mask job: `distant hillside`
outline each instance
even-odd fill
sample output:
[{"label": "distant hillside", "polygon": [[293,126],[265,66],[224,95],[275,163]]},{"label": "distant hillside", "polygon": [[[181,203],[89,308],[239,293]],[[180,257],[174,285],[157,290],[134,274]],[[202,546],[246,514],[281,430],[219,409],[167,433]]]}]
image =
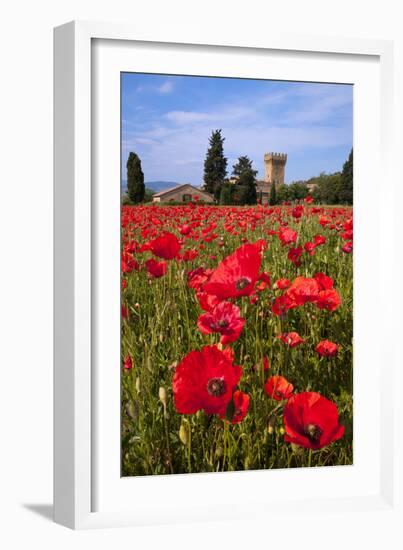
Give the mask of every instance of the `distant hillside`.
[{"label": "distant hillside", "polygon": [[[145,182],[145,187],[154,191],[157,192],[179,185],[179,183],[177,182],[165,181],[151,181],[149,182]],[[127,182],[126,180],[122,180],[122,190],[126,192],[127,186]]]}]

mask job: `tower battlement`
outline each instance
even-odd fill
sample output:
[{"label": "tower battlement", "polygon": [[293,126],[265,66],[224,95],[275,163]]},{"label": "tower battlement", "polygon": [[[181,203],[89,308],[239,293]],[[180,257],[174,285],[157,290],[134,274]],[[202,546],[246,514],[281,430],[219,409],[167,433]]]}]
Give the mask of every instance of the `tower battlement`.
[{"label": "tower battlement", "polygon": [[283,153],[272,152],[264,153],[265,175],[265,181],[272,184],[274,183],[276,186],[284,184],[285,176],[285,167],[287,160],[287,154]]},{"label": "tower battlement", "polygon": [[283,153],[271,152],[267,152],[269,153],[265,153],[264,158],[265,162],[271,160],[271,159],[275,160],[287,162],[287,154]]}]

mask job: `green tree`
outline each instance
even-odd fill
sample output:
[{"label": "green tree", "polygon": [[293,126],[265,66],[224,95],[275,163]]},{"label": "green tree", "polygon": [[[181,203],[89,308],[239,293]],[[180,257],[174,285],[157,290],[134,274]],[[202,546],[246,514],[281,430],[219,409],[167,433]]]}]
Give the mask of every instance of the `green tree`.
[{"label": "green tree", "polygon": [[285,184],[282,184],[277,188],[276,193],[276,199],[278,204],[280,204],[283,202],[291,200],[290,192],[289,190],[289,186]]},{"label": "green tree", "polygon": [[251,160],[246,156],[242,156],[238,158],[238,162],[234,165],[232,174],[238,178],[236,185],[235,183],[237,200],[239,204],[250,204],[248,205],[256,204],[257,200],[256,179],[257,171],[253,169]]},{"label": "green tree", "polygon": [[341,181],[341,176],[340,171],[329,175],[323,172],[317,177],[311,178],[308,183],[316,185],[312,194],[315,201],[324,204],[339,204],[339,196]]},{"label": "green tree", "polygon": [[339,202],[342,203],[353,204],[353,149],[351,149],[349,156],[346,162],[344,163],[343,168],[341,175],[340,188],[338,195]]},{"label": "green tree", "polygon": [[233,188],[234,186],[230,183],[225,181],[221,188],[220,196],[220,200],[219,201],[220,205],[231,205],[232,203],[232,194]]},{"label": "green tree", "polygon": [[149,188],[145,188],[145,192],[144,199],[145,202],[152,202],[153,196],[155,193],[155,191]]},{"label": "green tree", "polygon": [[130,152],[127,162],[127,191],[131,202],[136,204],[144,200],[145,193],[144,176],[141,165],[141,161],[137,154],[133,152]]},{"label": "green tree", "polygon": [[275,184],[274,185],[274,181],[271,185],[269,199],[269,205],[273,206],[277,204],[277,192]]},{"label": "green tree", "polygon": [[224,155],[224,151],[223,144],[225,139],[221,136],[221,129],[213,131],[209,139],[209,148],[208,148],[204,164],[204,189],[208,192],[214,195],[217,201],[220,197],[221,189],[227,174],[227,160]]}]

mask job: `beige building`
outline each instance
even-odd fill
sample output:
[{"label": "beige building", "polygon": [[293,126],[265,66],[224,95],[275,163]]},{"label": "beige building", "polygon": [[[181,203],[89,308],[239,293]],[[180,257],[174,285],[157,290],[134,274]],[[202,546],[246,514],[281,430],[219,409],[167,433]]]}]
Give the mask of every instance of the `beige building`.
[{"label": "beige building", "polygon": [[287,154],[270,152],[264,155],[265,173],[264,181],[270,184],[274,183],[277,186],[284,184],[285,180],[285,167],[287,160]]},{"label": "beige building", "polygon": [[314,191],[318,186],[318,184],[314,183],[309,183],[305,186],[308,188],[309,193],[313,193]]},{"label": "beige building", "polygon": [[270,152],[264,155],[265,175],[264,180],[257,180],[257,195],[258,199],[261,199],[262,203],[266,203],[269,199],[271,187],[274,184],[277,188],[285,183],[285,167],[287,160],[287,154]]},{"label": "beige building", "polygon": [[257,197],[259,201],[261,199],[263,204],[267,202],[269,198],[272,184],[267,182],[263,180],[257,180],[256,185]]},{"label": "beige building", "polygon": [[181,202],[185,203],[197,200],[207,203],[214,203],[214,197],[208,193],[189,184],[183,184],[169,189],[163,190],[153,195],[153,202],[158,203]]}]

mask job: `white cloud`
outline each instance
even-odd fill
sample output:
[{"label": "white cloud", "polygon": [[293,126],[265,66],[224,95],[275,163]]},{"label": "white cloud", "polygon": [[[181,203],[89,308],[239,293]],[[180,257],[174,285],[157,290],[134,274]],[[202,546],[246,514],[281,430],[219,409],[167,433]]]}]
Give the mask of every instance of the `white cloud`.
[{"label": "white cloud", "polygon": [[166,94],[170,93],[174,90],[174,86],[172,82],[172,81],[167,80],[158,88],[158,92],[162,94]]},{"label": "white cloud", "polygon": [[257,113],[254,109],[237,105],[233,105],[220,110],[208,112],[188,111],[171,111],[165,114],[164,118],[177,125],[187,125],[202,122],[212,121],[214,127],[217,128],[225,122],[234,122],[243,119],[247,120],[251,122],[251,118]]},{"label": "white cloud", "polygon": [[206,113],[187,111],[172,111],[165,114],[164,118],[176,124],[185,124],[197,122],[211,119],[212,115]]}]

